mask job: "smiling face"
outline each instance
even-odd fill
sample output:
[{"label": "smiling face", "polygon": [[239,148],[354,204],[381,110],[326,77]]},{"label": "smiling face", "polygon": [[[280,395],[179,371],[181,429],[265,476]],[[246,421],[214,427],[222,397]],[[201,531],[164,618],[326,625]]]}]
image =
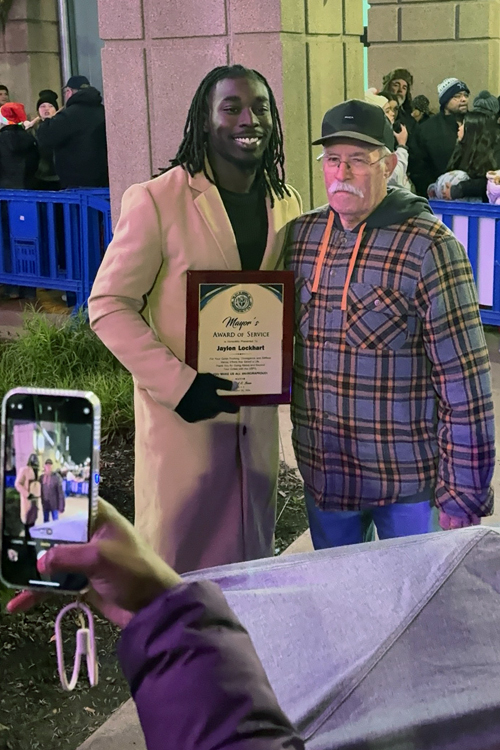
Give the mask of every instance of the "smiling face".
[{"label": "smiling face", "polygon": [[208,135],[208,153],[211,164],[218,172],[217,165],[220,160],[229,162],[243,170],[254,170],[260,163],[271,137],[273,126],[269,96],[266,86],[256,78],[223,79],[217,83],[211,93],[209,115],[205,128]]}]

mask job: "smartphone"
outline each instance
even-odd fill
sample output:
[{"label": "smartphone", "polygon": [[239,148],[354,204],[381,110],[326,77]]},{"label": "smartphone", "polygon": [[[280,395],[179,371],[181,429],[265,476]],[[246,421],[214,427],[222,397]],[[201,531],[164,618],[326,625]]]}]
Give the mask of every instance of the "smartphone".
[{"label": "smartphone", "polygon": [[17,388],[7,393],[2,402],[1,439],[1,484],[2,488],[0,554],[0,578],[7,586],[18,589],[49,590],[71,593],[84,591],[88,583],[84,576],[74,574],[40,575],[36,563],[52,547],[57,545],[87,543],[90,539],[93,523],[97,512],[99,473],[100,423],[101,412],[99,399],[91,392],[47,389]]}]

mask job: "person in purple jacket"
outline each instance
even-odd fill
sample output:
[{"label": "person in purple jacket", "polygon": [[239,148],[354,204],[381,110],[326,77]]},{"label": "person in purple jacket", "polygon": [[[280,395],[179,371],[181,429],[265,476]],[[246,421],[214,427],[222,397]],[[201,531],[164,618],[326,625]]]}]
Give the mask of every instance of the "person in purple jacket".
[{"label": "person in purple jacket", "polygon": [[[96,529],[90,543],[82,545],[65,545],[52,548],[38,563],[40,572],[50,576],[62,571],[82,573],[89,579],[90,589],[87,598],[104,616],[124,630],[118,648],[119,659],[137,707],[148,750],[163,750],[168,747],[177,750],[304,750],[304,743],[281,709],[248,634],[230,608],[220,588],[211,581],[186,583],[138,536],[132,525],[105,501],[100,500]],[[8,612],[25,612],[44,597],[39,593],[24,591],[8,604]]]}]

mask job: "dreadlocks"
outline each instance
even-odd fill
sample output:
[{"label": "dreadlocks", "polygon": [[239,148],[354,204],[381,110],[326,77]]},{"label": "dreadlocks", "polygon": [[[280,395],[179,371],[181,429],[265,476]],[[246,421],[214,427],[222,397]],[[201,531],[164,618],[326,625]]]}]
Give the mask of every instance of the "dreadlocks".
[{"label": "dreadlocks", "polygon": [[204,126],[209,114],[209,97],[213,88],[219,81],[229,78],[253,78],[263,83],[267,88],[273,125],[270,139],[263,156],[261,167],[261,171],[265,176],[267,189],[273,206],[275,194],[282,198],[285,194],[290,195],[285,183],[284,163],[285,159],[283,147],[283,131],[274,95],[266,79],[258,72],[240,65],[221,66],[214,69],[202,80],[193,98],[184,128],[183,138],[175,158],[170,161],[171,167],[182,166],[191,176],[202,171],[209,180],[213,182],[206,168],[206,134]]}]

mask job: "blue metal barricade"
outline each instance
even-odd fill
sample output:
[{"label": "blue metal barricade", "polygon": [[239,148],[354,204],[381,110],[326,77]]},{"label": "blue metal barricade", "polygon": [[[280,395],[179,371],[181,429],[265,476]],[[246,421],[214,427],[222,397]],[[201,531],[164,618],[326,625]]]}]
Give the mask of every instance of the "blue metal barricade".
[{"label": "blue metal barricade", "polygon": [[83,189],[82,190],[48,191],[0,190],[0,284],[60,290],[75,294],[77,309],[86,303],[95,275],[112,235],[109,189]]},{"label": "blue metal barricade", "polygon": [[90,294],[91,288],[106,249],[112,238],[112,231],[111,208],[109,196],[109,190],[97,190],[81,191],[82,209],[84,216],[83,230],[84,234],[83,239],[84,247],[87,247],[87,254],[86,275],[84,280],[87,298]]},{"label": "blue metal barricade", "polygon": [[62,483],[63,491],[66,497],[71,495],[78,496],[88,496],[89,492],[89,481],[63,480]]},{"label": "blue metal barricade", "polygon": [[453,233],[465,248],[470,260],[476,283],[483,324],[500,325],[500,207],[488,204],[456,201],[430,201],[431,206],[434,212]]},{"label": "blue metal barricade", "polygon": [[[56,192],[42,191],[0,190],[0,284],[63,290],[76,295],[76,308],[86,304],[96,274],[105,251],[112,237],[112,228],[109,189],[82,189]],[[453,231],[468,253],[476,281],[483,324],[500,325],[500,208],[492,205],[457,201],[431,201],[432,210]]]}]

